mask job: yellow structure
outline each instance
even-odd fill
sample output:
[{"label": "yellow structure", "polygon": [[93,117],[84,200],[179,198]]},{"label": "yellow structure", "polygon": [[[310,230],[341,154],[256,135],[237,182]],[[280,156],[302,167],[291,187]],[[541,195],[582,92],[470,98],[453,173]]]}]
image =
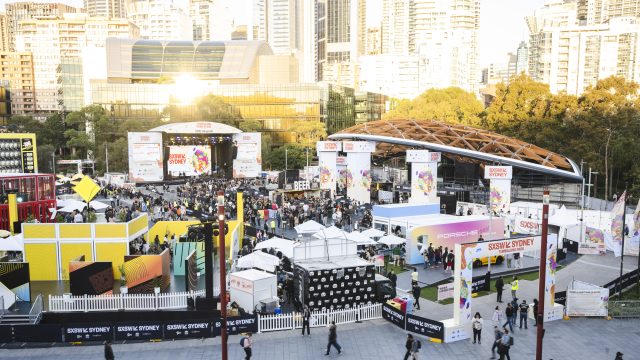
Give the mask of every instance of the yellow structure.
[{"label": "yellow structure", "polygon": [[51,224],[33,223],[23,224],[23,235],[25,246],[25,259],[30,265],[31,281],[69,280],[68,266],[70,261],[84,254],[86,261],[107,261],[112,262],[114,277],[119,278],[118,267],[124,262],[124,256],[129,254],[129,242],[138,237],[148,232],[148,217],[146,213],[127,223],[111,223]]},{"label": "yellow structure", "polygon": [[[4,160],[14,160],[13,166],[5,165],[5,171],[12,173],[38,173],[37,164],[37,156],[36,135],[33,133],[0,133],[0,144],[6,149],[16,150],[18,151],[6,152]],[[12,155],[9,153],[16,153]]]},{"label": "yellow structure", "polygon": [[9,193],[7,197],[8,201],[9,215],[9,221],[10,231],[12,235],[15,234],[14,223],[16,221],[18,221],[17,200],[17,194],[15,193]]}]

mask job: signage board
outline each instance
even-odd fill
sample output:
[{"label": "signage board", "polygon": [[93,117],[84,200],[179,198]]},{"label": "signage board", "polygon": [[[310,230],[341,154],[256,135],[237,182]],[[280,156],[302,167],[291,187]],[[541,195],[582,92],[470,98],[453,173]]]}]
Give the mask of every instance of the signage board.
[{"label": "signage board", "polygon": [[371,153],[375,152],[376,148],[376,143],[372,141],[343,141],[342,143],[343,151],[347,153]]},{"label": "signage board", "polygon": [[162,138],[162,133],[158,132],[128,132],[129,179],[134,182],[153,182],[162,181],[164,168],[163,161]]},{"label": "signage board", "polygon": [[157,322],[132,322],[128,323],[123,323],[115,325],[115,340],[119,341],[124,340],[142,340],[161,339],[163,338],[162,327],[161,323]]},{"label": "signage board", "polygon": [[508,180],[512,179],[512,166],[485,166],[485,173],[484,175],[485,179],[495,179]]},{"label": "signage board", "polygon": [[382,315],[383,319],[391,322],[397,326],[403,329],[405,328],[405,314],[400,310],[384,302],[382,309]]},{"label": "signage board", "polygon": [[406,150],[406,162],[416,162],[420,163],[437,162],[441,161],[441,152],[431,152],[427,150]]},{"label": "signage board", "polygon": [[113,326],[106,324],[90,324],[75,324],[64,326],[64,334],[66,342],[93,341],[100,341],[113,340]]},{"label": "signage board", "polygon": [[208,321],[175,321],[164,324],[164,339],[204,338],[212,337],[212,323]]},{"label": "signage board", "polygon": [[444,340],[444,326],[442,322],[437,321],[417,316],[410,314],[406,315],[406,330],[415,333],[431,338],[440,340],[440,341]]},{"label": "signage board", "polygon": [[342,150],[342,144],[341,142],[329,141],[318,141],[316,145],[316,148],[317,152],[337,152]]},{"label": "signage board", "polygon": [[[227,329],[228,335],[235,335],[247,332],[256,333],[258,329],[256,317],[251,315],[250,316],[232,317],[227,318]],[[213,333],[215,337],[221,334],[222,320],[217,318],[214,322],[214,326]]]}]

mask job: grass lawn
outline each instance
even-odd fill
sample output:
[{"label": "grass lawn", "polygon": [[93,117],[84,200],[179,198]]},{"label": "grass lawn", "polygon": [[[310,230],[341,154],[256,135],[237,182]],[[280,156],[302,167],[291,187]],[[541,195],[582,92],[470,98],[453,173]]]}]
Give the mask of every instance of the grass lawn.
[{"label": "grass lawn", "polygon": [[[421,297],[431,301],[437,301],[437,286],[429,286],[421,289]],[[519,280],[527,280],[532,281],[538,279],[539,273],[538,271],[527,273],[517,275]],[[497,278],[491,280],[490,291],[481,291],[477,293],[476,297],[484,296],[495,293],[495,285]],[[505,285],[503,292],[503,296],[509,296],[510,292],[510,286],[509,284],[512,278],[511,275],[503,278]],[[449,304],[453,303],[453,299],[449,298],[438,302],[441,304]],[[562,266],[558,266],[558,270],[560,270]],[[477,272],[478,274],[481,272]]]},{"label": "grass lawn", "polygon": [[385,267],[387,271],[393,271],[396,275],[403,272],[408,271],[408,270],[404,268],[399,266],[395,266],[389,255],[388,254],[385,258],[386,265]]},{"label": "grass lawn", "polygon": [[[629,288],[624,291],[623,292],[622,300],[624,301],[629,300],[640,300],[640,286],[639,288],[637,284]],[[615,295],[610,298],[610,300],[617,301],[619,300],[619,296]]]}]

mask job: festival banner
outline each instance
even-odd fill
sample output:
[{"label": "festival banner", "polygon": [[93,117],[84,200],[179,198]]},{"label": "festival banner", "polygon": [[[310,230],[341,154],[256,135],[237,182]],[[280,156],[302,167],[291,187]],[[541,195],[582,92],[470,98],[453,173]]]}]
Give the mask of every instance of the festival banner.
[{"label": "festival banner", "polygon": [[347,172],[345,181],[347,185],[347,196],[353,200],[357,201],[361,204],[365,204],[370,202],[371,181],[370,164],[371,154],[368,152],[349,152],[347,155]]},{"label": "festival banner", "polygon": [[262,171],[261,142],[261,133],[241,133],[239,134],[233,134],[234,147],[237,147],[236,156],[233,160],[233,178],[249,178],[258,177]]},{"label": "festival banner", "polygon": [[506,214],[510,211],[511,195],[511,180],[507,180],[503,179],[500,180],[496,179],[492,179],[490,182],[490,207],[492,211],[496,214]]},{"label": "festival banner", "polygon": [[640,249],[640,202],[639,200],[633,216],[633,226],[629,226],[630,230],[630,236],[631,236],[629,241],[625,246],[625,252],[626,254],[627,245],[631,252],[635,250],[634,255],[638,256]]},{"label": "festival banner", "polygon": [[611,213],[612,222],[611,223],[611,229],[612,239],[614,243],[614,252],[616,257],[621,256],[621,248],[623,237],[623,221],[625,201],[626,195],[626,190],[620,197],[614,206]]},{"label": "festival banner", "polygon": [[211,171],[211,150],[210,146],[199,146],[194,145],[190,146],[169,146],[169,158],[167,162],[167,171],[174,176],[178,176],[178,173],[183,173],[187,176],[209,174]]},{"label": "festival banner", "polygon": [[129,182],[155,182],[162,181],[164,169],[163,164],[162,137],[162,133],[158,132],[128,132]]},{"label": "festival banner", "polygon": [[536,234],[540,234],[541,220],[527,218],[523,216],[517,215],[514,221],[514,232],[520,234],[528,234],[532,235]]},{"label": "festival banner", "polygon": [[546,322],[554,316],[555,292],[556,280],[555,276],[557,268],[557,251],[555,239],[554,240],[555,234],[550,234],[547,243],[547,257],[545,265],[545,311],[544,318]]},{"label": "festival banner", "polygon": [[319,171],[319,177],[320,189],[326,190],[330,190],[334,193],[336,186],[336,157],[337,153],[334,151],[318,151]]},{"label": "festival banner", "polygon": [[422,162],[413,162],[411,165],[412,178],[411,176],[411,192],[410,203],[430,203],[437,202],[437,172],[438,162],[430,162],[426,163]]},{"label": "festival banner", "polygon": [[604,234],[602,230],[596,228],[588,227],[588,225],[585,229],[585,242],[579,244],[578,254],[602,255],[606,252],[605,245]]}]

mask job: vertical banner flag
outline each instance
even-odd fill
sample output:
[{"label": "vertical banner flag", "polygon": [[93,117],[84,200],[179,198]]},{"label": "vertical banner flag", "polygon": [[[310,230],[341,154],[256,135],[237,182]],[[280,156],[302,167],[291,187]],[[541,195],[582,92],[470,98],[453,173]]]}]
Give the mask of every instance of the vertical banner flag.
[{"label": "vertical banner flag", "polygon": [[510,209],[511,197],[511,190],[512,168],[511,166],[485,166],[485,179],[490,179],[490,207],[492,212],[497,214],[508,213]]},{"label": "vertical banner flag", "polygon": [[341,151],[342,146],[342,142],[320,141],[317,144],[317,153],[319,161],[319,177],[320,189],[329,190],[333,193],[335,190],[337,178],[337,168],[336,164],[337,152]]},{"label": "vertical banner flag", "polygon": [[556,234],[549,234],[547,241],[547,255],[545,271],[545,308],[546,310],[545,319],[549,318],[553,312],[555,300],[555,289],[556,281],[555,276],[557,267],[556,256],[557,256],[556,241]]},{"label": "vertical banner flag", "polygon": [[345,181],[347,184],[347,196],[352,199],[364,204],[370,202],[371,180],[370,165],[371,153],[375,152],[375,142],[365,141],[343,141],[343,151],[347,153],[347,171]]},{"label": "vertical banner flag", "polygon": [[430,152],[426,150],[407,150],[406,155],[406,162],[411,163],[411,170],[412,174],[411,181],[411,192],[410,203],[429,203],[437,201],[437,171],[438,163],[441,159],[441,153],[437,152]]},{"label": "vertical banner flag", "polygon": [[[631,246],[635,249],[640,249],[640,202],[639,200],[633,216],[633,227],[629,227],[633,230],[630,233],[631,237],[630,242]],[[637,251],[634,255],[638,255]]]},{"label": "vertical banner flag", "polygon": [[585,229],[585,243],[579,243],[578,254],[604,255],[606,251],[605,244],[604,235],[603,231],[597,228],[593,228],[588,226]]},{"label": "vertical banner flag", "polygon": [[614,252],[616,257],[621,256],[621,247],[623,239],[623,230],[622,226],[623,222],[625,199],[626,201],[626,190],[620,197],[617,202],[614,206],[611,213],[612,222],[611,223],[611,230],[612,238],[614,245]]}]

